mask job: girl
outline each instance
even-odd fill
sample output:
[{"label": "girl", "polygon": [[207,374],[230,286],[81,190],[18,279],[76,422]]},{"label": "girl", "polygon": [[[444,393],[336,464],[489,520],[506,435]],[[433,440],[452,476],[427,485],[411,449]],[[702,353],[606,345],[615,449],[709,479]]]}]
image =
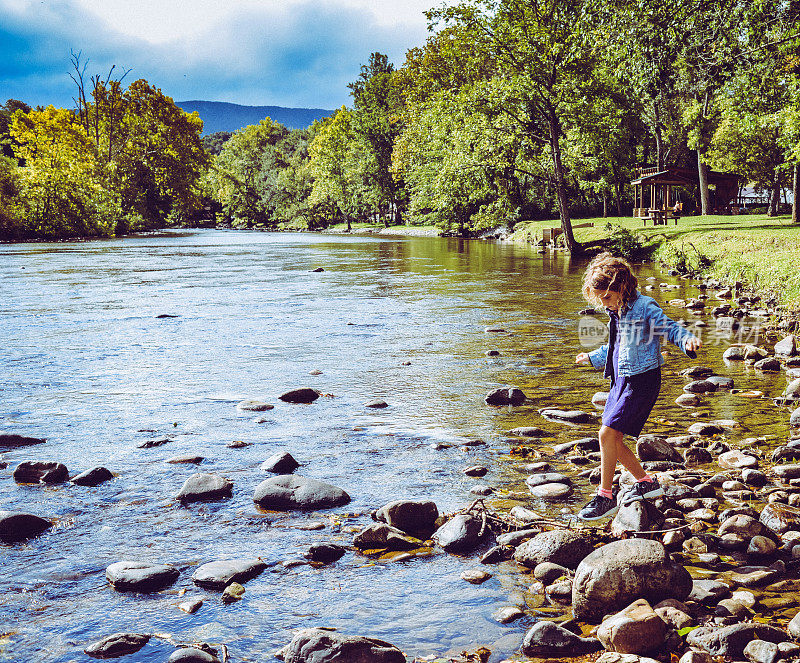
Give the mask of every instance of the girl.
[{"label": "girl", "polygon": [[604,306],[610,318],[608,343],[589,353],[579,353],[574,361],[578,364],[589,363],[596,369],[604,368],[604,376],[610,378],[611,386],[603,414],[599,435],[601,459],[601,479],[597,494],[577,515],[581,520],[592,521],[614,515],[618,510],[617,498],[611,491],[617,460],[635,477],[635,484],[621,499],[622,504],[663,495],[663,490],[656,479],[646,473],[636,457],[623,441],[624,435],[639,436],[659,394],[661,379],[661,338],[665,337],[692,358],[703,343],[698,338],[666,316],[654,299],[640,294],[637,288],[638,283],[629,263],[606,252],[591,260],[584,277],[583,294],[588,302],[597,306]]}]

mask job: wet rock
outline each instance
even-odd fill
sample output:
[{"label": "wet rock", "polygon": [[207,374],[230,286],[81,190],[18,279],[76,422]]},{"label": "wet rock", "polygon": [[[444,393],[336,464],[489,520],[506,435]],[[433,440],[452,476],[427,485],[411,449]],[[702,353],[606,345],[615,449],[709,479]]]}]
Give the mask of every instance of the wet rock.
[{"label": "wet rock", "polygon": [[336,544],[326,543],[311,545],[304,556],[312,562],[324,564],[329,564],[339,560],[346,552],[346,548]]},{"label": "wet rock", "polygon": [[767,372],[779,372],[782,367],[780,360],[773,357],[768,357],[755,362],[754,367],[755,369]]},{"label": "wet rock", "polygon": [[752,663],[775,663],[781,656],[779,649],[777,644],[761,640],[753,640],[745,646],[743,652],[748,661]]},{"label": "wet rock", "polygon": [[788,634],[796,640],[800,640],[800,612],[798,612],[790,621],[787,627]]},{"label": "wet rock", "polygon": [[747,549],[748,555],[757,556],[768,556],[773,554],[777,548],[776,543],[768,537],[757,535],[752,538],[749,543]]},{"label": "wet rock", "polygon": [[591,400],[592,404],[599,408],[603,408],[606,404],[609,392],[596,392],[593,396]]},{"label": "wet rock", "polygon": [[694,625],[694,620],[691,616],[687,607],[682,603],[673,599],[668,599],[657,604],[654,608],[654,610],[668,626],[677,630]]},{"label": "wet rock", "polygon": [[695,394],[699,394],[713,392],[717,391],[717,385],[711,381],[705,380],[696,380],[686,384],[683,388],[684,392]]},{"label": "wet rock", "polygon": [[65,465],[61,463],[52,461],[25,461],[18,464],[13,473],[14,480],[18,483],[44,483],[48,484],[65,482],[68,478],[68,471]]},{"label": "wet rock", "polygon": [[530,493],[535,497],[548,501],[557,501],[562,500],[572,494],[573,490],[572,486],[564,483],[546,483],[534,486],[529,486]]},{"label": "wet rock", "polygon": [[731,582],[738,587],[758,587],[769,583],[779,576],[779,571],[770,567],[739,567],[738,572],[732,573],[729,577]]},{"label": "wet rock", "polygon": [[330,630],[318,628],[307,628],[296,633],[289,644],[281,650],[281,655],[285,663],[406,663],[405,655],[396,647],[387,642],[373,638],[346,635]]},{"label": "wet rock", "polygon": [[301,466],[289,452],[277,452],[262,463],[260,470],[276,474],[290,474]]},{"label": "wet rock", "polygon": [[483,496],[488,496],[494,493],[494,489],[487,485],[480,484],[474,486],[470,489],[470,493]]},{"label": "wet rock", "polygon": [[745,358],[745,348],[742,346],[731,346],[723,352],[723,359],[731,361],[743,361]]},{"label": "wet rock", "polygon": [[679,452],[662,437],[654,435],[642,435],[637,440],[636,451],[641,461],[668,461],[682,463],[684,459]]},{"label": "wet rock", "polygon": [[709,579],[694,579],[691,592],[686,600],[694,601],[701,604],[712,605],[716,604],[719,600],[731,596],[730,587],[725,583]]},{"label": "wet rock", "polygon": [[563,530],[552,530],[538,534],[518,547],[514,554],[514,559],[519,563],[529,568],[533,568],[544,562],[551,562],[574,570],[588,554],[592,553],[593,547],[589,538],[575,531]]},{"label": "wet rock", "polygon": [[597,636],[607,650],[623,653],[634,654],[644,654],[659,649],[664,643],[667,631],[667,627],[663,620],[655,613],[649,603],[643,599],[638,599],[621,611],[604,620],[597,630]]},{"label": "wet rock", "polygon": [[183,647],[173,652],[167,660],[167,663],[220,663],[220,660],[214,655],[204,650],[192,647]]},{"label": "wet rock", "polygon": [[13,449],[41,444],[46,443],[46,438],[37,438],[19,435],[18,434],[0,433],[0,449],[4,450]]},{"label": "wet rock", "polygon": [[418,538],[425,539],[429,537],[435,529],[436,521],[439,516],[438,508],[434,502],[429,500],[398,500],[387,503],[373,514],[375,520],[386,523]]},{"label": "wet rock", "polygon": [[484,354],[489,357],[493,357],[500,356],[501,353],[498,350],[495,349],[491,350],[487,350]]},{"label": "wet rock", "polygon": [[474,549],[482,540],[482,520],[468,514],[458,514],[446,522],[434,533],[432,538],[441,548],[450,553],[465,553]]},{"label": "wet rock", "polygon": [[373,409],[384,409],[389,407],[388,403],[382,399],[374,399],[363,404],[365,407]]},{"label": "wet rock", "polygon": [[720,426],[715,424],[700,422],[693,424],[687,429],[689,433],[699,435],[704,437],[716,435],[724,432],[724,429]]},{"label": "wet rock", "polygon": [[797,341],[795,335],[790,335],[775,343],[773,350],[776,356],[785,357],[792,357],[798,354]]},{"label": "wet rock", "polygon": [[344,505],[351,501],[350,496],[340,488],[321,481],[292,474],[293,475],[281,475],[267,479],[259,484],[254,491],[254,502],[264,509],[280,511],[293,510],[310,510],[330,508]]},{"label": "wet rock", "polygon": [[198,464],[203,463],[204,457],[199,455],[178,455],[180,456],[175,456],[168,459],[165,462],[169,464]]},{"label": "wet rock", "polygon": [[158,440],[148,440],[141,443],[137,445],[137,448],[142,449],[150,449],[159,447],[172,442],[172,440],[168,439],[160,439]]},{"label": "wet rock", "polygon": [[734,389],[734,381],[732,378],[723,376],[710,376],[705,380],[716,385],[718,390],[721,389]]},{"label": "wet rock", "polygon": [[759,518],[760,522],[774,532],[780,535],[784,534],[789,531],[800,531],[800,508],[790,506],[777,503],[768,503],[762,510]]},{"label": "wet rock", "polygon": [[749,515],[737,514],[729,517],[722,522],[717,531],[718,537],[728,533],[736,534],[748,539],[765,533],[765,526],[758,520]]},{"label": "wet rock", "polygon": [[497,545],[488,550],[480,559],[481,564],[496,564],[510,559],[513,557],[514,549],[512,546]]},{"label": "wet rock", "polygon": [[658,663],[657,659],[644,656],[640,656],[635,654],[628,654],[617,652],[607,652],[598,657],[595,663]]},{"label": "wet rock", "polygon": [[312,403],[319,398],[320,394],[318,391],[310,388],[301,388],[299,389],[291,390],[281,394],[278,398],[282,401],[289,403],[294,403],[307,404]]},{"label": "wet rock", "polygon": [[532,626],[525,635],[522,646],[522,651],[525,655],[533,657],[575,657],[599,651],[603,648],[599,640],[592,638],[583,638],[561,626],[549,621],[539,621]]},{"label": "wet rock", "polygon": [[712,375],[714,371],[710,367],[700,366],[694,366],[681,371],[681,375],[698,379],[706,378]]},{"label": "wet rock", "polygon": [[719,465],[724,469],[739,469],[747,467],[754,467],[759,462],[756,458],[739,450],[735,449],[723,453],[719,455],[718,460]]},{"label": "wet rock", "polygon": [[695,407],[701,404],[702,402],[701,398],[696,394],[685,393],[678,396],[675,401],[676,404],[685,407]]},{"label": "wet rock", "polygon": [[230,442],[225,445],[229,448],[234,448],[236,449],[241,448],[245,448],[253,445],[252,444],[241,440],[235,440]]},{"label": "wet rock", "polygon": [[201,501],[208,501],[231,497],[233,485],[231,481],[219,475],[204,473],[198,473],[188,477],[176,497],[181,503],[187,503]]},{"label": "wet rock", "polygon": [[680,658],[679,663],[711,663],[714,661],[707,652],[701,651],[689,650]]},{"label": "wet rock", "polygon": [[787,641],[790,639],[783,630],[765,624],[753,623],[743,623],[720,628],[702,627],[691,631],[687,636],[686,640],[688,645],[704,650],[713,656],[723,656],[728,659],[741,660],[744,655],[744,648],[749,642],[759,639],[775,643]]},{"label": "wet rock", "polygon": [[800,408],[796,408],[791,414],[790,419],[790,426],[795,427],[800,426]]},{"label": "wet rock", "polygon": [[222,589],[232,582],[243,583],[259,575],[267,566],[261,559],[235,559],[233,560],[222,560],[210,562],[202,565],[196,569],[192,576],[193,582],[201,587],[213,589]]},{"label": "wet rock", "polygon": [[252,399],[248,399],[242,401],[237,404],[236,409],[243,412],[262,412],[274,409],[274,406],[263,401]]},{"label": "wet rock", "polygon": [[534,438],[551,437],[550,433],[540,428],[528,426],[526,427],[520,427],[509,430],[507,433],[512,436]]},{"label": "wet rock", "polygon": [[491,574],[483,569],[477,568],[472,569],[468,569],[462,572],[460,578],[472,584],[481,584],[492,577]]},{"label": "wet rock", "polygon": [[564,566],[551,562],[543,562],[536,565],[533,572],[535,578],[541,582],[546,586],[551,584],[562,577],[572,577],[573,571]]},{"label": "wet rock", "polygon": [[484,466],[471,466],[462,471],[466,476],[477,477],[481,477],[485,476],[488,472],[488,468]]},{"label": "wet rock", "polygon": [[788,464],[786,465],[777,465],[773,467],[773,472],[775,475],[784,479],[793,479],[800,478],[800,464]]},{"label": "wet rock", "polygon": [[638,539],[628,539],[613,542],[596,549],[582,560],[576,571],[573,587],[573,609],[575,616],[579,619],[595,623],[605,615],[623,608],[638,598],[644,598],[652,604],[668,598],[683,600],[690,594],[693,580],[684,567],[672,561],[661,542]]},{"label": "wet rock", "polygon": [[800,400],[800,378],[798,378],[789,383],[783,393],[783,398],[790,400]]},{"label": "wet rock", "polygon": [[50,521],[33,514],[23,512],[0,510],[0,539],[4,542],[11,542],[22,541],[38,535],[50,528],[52,524]]},{"label": "wet rock", "polygon": [[567,578],[556,582],[546,587],[545,593],[548,600],[552,603],[556,603],[565,605],[569,605],[571,601],[572,585],[572,578]]},{"label": "wet rock", "polygon": [[140,650],[149,642],[150,636],[146,634],[130,633],[115,633],[104,638],[88,646],[84,651],[90,657],[103,659],[120,657],[134,653]]},{"label": "wet rock", "polygon": [[557,409],[545,409],[540,412],[542,417],[554,421],[575,424],[582,424],[593,423],[597,420],[595,416],[580,410],[574,410],[568,411]]},{"label": "wet rock", "polygon": [[203,604],[203,599],[197,597],[181,602],[178,606],[179,609],[188,614],[193,614],[198,611]]},{"label": "wet rock", "polygon": [[715,616],[726,617],[733,617],[737,620],[742,621],[749,619],[753,616],[753,612],[746,606],[742,603],[732,598],[719,600],[717,603],[714,612]]},{"label": "wet rock", "polygon": [[223,603],[228,604],[242,599],[246,591],[244,587],[237,582],[232,582],[227,585],[223,591],[221,599]]},{"label": "wet rock", "polygon": [[153,592],[164,588],[175,582],[179,576],[179,572],[174,566],[163,564],[153,564],[131,561],[121,561],[109,565],[106,570],[106,578],[115,590],[120,591],[143,592]]},{"label": "wet rock", "polygon": [[504,388],[496,389],[488,393],[484,400],[488,405],[499,406],[508,406],[506,405],[517,406],[522,405],[527,399],[526,395],[518,388],[513,387],[509,388]]},{"label": "wet rock", "polygon": [[626,532],[642,532],[662,529],[665,519],[664,514],[648,500],[638,500],[621,506],[611,524],[611,531],[616,536],[621,536]]},{"label": "wet rock", "polygon": [[525,616],[525,613],[516,606],[506,606],[499,609],[493,613],[493,618],[498,622],[502,624],[510,623]]},{"label": "wet rock", "polygon": [[497,543],[500,545],[504,545],[517,546],[521,543],[535,536],[542,531],[538,529],[525,529],[512,532],[505,533],[497,536]]},{"label": "wet rock", "polygon": [[385,548],[391,550],[410,550],[422,546],[422,541],[408,535],[401,530],[384,523],[380,523],[366,527],[359,533],[355,535],[353,542],[354,546],[360,549],[380,549]]},{"label": "wet rock", "polygon": [[525,481],[528,487],[531,488],[542,485],[554,483],[571,484],[571,481],[569,477],[563,474],[554,472],[545,472],[543,473],[535,473],[528,476]]},{"label": "wet rock", "polygon": [[713,458],[710,452],[706,449],[699,447],[690,447],[684,451],[683,457],[686,465],[689,466],[706,464],[712,462]]}]

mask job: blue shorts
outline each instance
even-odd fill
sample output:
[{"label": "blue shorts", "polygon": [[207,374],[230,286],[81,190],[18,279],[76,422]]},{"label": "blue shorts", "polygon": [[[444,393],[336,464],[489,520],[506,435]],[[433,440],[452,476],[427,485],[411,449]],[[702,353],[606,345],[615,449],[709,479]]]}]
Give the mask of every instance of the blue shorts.
[{"label": "blue shorts", "polygon": [[634,437],[639,436],[658,398],[661,382],[661,371],[658,367],[643,373],[613,380],[611,386],[602,416],[602,423],[608,427]]}]

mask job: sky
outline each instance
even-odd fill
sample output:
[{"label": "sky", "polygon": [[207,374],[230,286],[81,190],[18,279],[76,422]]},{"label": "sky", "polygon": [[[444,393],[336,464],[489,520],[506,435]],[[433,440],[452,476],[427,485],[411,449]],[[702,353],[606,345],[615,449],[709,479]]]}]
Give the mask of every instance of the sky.
[{"label": "sky", "polygon": [[88,62],[86,77],[97,74],[105,78],[113,64],[115,75],[131,69],[124,81],[125,85],[143,77],[176,101],[200,100],[223,101],[241,104],[334,109],[351,103],[347,83],[354,81],[374,50],[386,54],[396,67],[401,65],[409,48],[423,45],[428,35],[424,11],[440,4],[439,0],[0,0],[0,105],[11,97],[33,105],[72,107],[76,88],[70,77],[72,53],[81,53],[81,62]]}]

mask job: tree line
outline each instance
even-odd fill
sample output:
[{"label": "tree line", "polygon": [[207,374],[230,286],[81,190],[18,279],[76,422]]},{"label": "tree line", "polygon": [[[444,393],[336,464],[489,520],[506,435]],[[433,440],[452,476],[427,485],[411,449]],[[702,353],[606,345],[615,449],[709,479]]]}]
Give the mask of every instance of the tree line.
[{"label": "tree line", "polygon": [[[353,103],[305,130],[290,131],[269,119],[226,136],[207,136],[201,150],[199,118],[168,112],[168,98],[141,80],[124,91],[119,80],[91,78],[89,94],[78,98],[76,112],[14,109],[9,134],[13,154],[0,166],[0,224],[10,212],[40,230],[54,212],[88,228],[132,229],[191,217],[200,206],[214,205],[225,220],[239,226],[312,229],[364,221],[434,225],[447,233],[468,234],[526,219],[559,217],[569,249],[578,251],[571,225],[572,217],[631,212],[630,182],[639,165],[694,167],[698,172],[700,186],[684,194],[699,213],[710,214],[708,169],[734,172],[770,196],[769,213],[777,213],[781,189],[792,186],[797,194],[800,148],[800,0],[463,0],[425,12],[430,30],[426,43],[411,49],[397,69],[384,54],[373,53],[349,88]],[[52,153],[45,169],[41,136],[55,130],[74,148],[61,159],[77,161],[66,169]],[[102,183],[96,190],[63,193],[54,171],[71,182]],[[22,210],[12,194],[27,187]]]}]

